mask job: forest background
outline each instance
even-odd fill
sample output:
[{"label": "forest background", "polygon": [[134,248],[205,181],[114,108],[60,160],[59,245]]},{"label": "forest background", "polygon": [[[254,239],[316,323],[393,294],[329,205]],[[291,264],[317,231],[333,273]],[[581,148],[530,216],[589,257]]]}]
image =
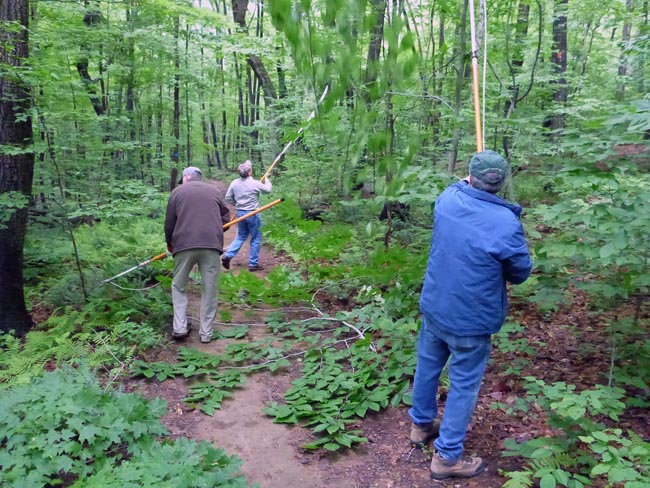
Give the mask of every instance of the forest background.
[{"label": "forest background", "polygon": [[[534,407],[545,414],[553,435],[512,445],[511,454],[523,458],[521,471],[508,474],[511,486],[580,486],[596,481],[604,485],[647,486],[650,455],[647,435],[618,427],[620,414],[646,412],[650,401],[648,320],[650,197],[649,165],[650,109],[646,77],[650,55],[649,1],[634,0],[603,2],[588,0],[499,0],[476,6],[478,50],[472,51],[468,1],[346,0],[260,2],[203,0],[37,1],[3,0],[0,6],[0,286],[0,386],[16,391],[0,400],[0,444],[12,459],[0,456],[7,483],[33,475],[35,487],[58,478],[63,484],[122,475],[125,458],[136,464],[161,433],[155,404],[137,404],[138,416],[116,434],[88,424],[46,429],[26,412],[47,408],[42,392],[61,392],[62,399],[99,376],[102,384],[78,402],[119,415],[114,402],[139,402],[113,391],[114,383],[131,374],[180,376],[206,375],[205,364],[183,359],[166,373],[140,359],[164,342],[171,312],[168,296],[171,263],[164,261],[138,271],[122,288],[105,286],[104,279],[164,250],[162,219],[166,199],[184,166],[199,165],[207,177],[230,181],[238,164],[249,158],[260,176],[288,143],[292,145],[271,175],[275,190],[286,202],[265,214],[265,240],[292,262],[263,278],[228,275],[222,282],[222,299],[271,305],[309,302],[321,290],[332,310],[323,320],[338,321],[359,333],[356,347],[341,351],[328,342],[319,343],[317,359],[330,365],[333,376],[358,372],[316,401],[296,386],[285,403],[268,407],[280,422],[305,422],[318,436],[311,448],[343,449],[364,441],[362,433],[346,428],[365,413],[407,401],[414,365],[413,350],[417,328],[417,299],[428,252],[433,200],[448,183],[465,175],[467,161],[476,148],[475,108],[472,102],[472,55],[481,63],[482,143],[506,156],[514,171],[505,196],[521,203],[536,270],[525,285],[510,290],[516,305],[544,319],[582,296],[587,301],[589,323],[567,326],[586,358],[601,346],[608,359],[595,385],[552,384],[521,373],[545,345],[534,341],[516,321],[509,321],[495,343],[516,352],[517,362],[503,366],[503,376],[517,382],[524,393],[514,405],[495,405],[514,415]],[[304,338],[286,316],[268,322],[294,331],[286,350],[266,344],[238,351],[238,360],[273,370],[287,366],[287,352]],[[20,443],[37,435],[25,428],[60,433],[65,445],[43,455],[52,438],[37,446]],[[224,455],[203,444],[177,443],[168,448],[194,450],[208,460]],[[210,378],[225,391],[242,378]],[[224,456],[221,475],[239,484]],[[595,327],[602,333],[597,345],[583,335]],[[89,458],[79,446],[95,445]],[[304,379],[314,373],[305,362]],[[208,477],[213,462],[202,465]],[[341,402],[354,408],[341,412]]]}]

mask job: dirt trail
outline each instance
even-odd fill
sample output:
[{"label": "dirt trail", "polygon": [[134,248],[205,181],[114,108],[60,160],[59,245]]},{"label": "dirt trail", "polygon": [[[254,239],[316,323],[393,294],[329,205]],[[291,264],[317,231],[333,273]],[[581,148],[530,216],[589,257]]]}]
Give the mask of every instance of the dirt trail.
[{"label": "dirt trail", "polygon": [[[216,411],[213,417],[189,409],[181,400],[187,390],[183,381],[159,384],[157,390],[171,390],[164,395],[169,403],[169,413],[164,419],[172,435],[189,437],[212,442],[243,461],[242,472],[250,482],[258,482],[261,488],[318,488],[331,485],[333,480],[329,472],[329,463],[319,456],[303,453],[299,446],[310,440],[309,432],[304,429],[276,423],[262,411],[271,400],[282,401],[283,394],[288,389],[290,380],[287,374],[274,374],[263,372],[247,376],[245,386],[233,392],[233,397],[224,402],[221,409]],[[198,325],[191,332],[190,337],[181,344],[205,352],[222,353],[232,339],[217,339],[208,344],[201,344],[198,335]],[[229,312],[235,321],[259,323],[264,323],[264,311],[247,312],[246,317],[227,303],[220,303],[219,310]],[[223,273],[248,272],[249,241],[247,241],[238,254],[231,262],[230,270]],[[190,286],[189,314],[197,324],[200,304],[200,290],[198,286]],[[264,276],[273,269],[276,260],[271,250],[263,245],[260,256],[260,264],[266,268],[257,275]],[[225,246],[229,245],[236,236],[237,231],[235,226],[224,234]],[[340,488],[357,488],[355,482],[338,479],[335,484]],[[268,333],[265,329],[258,327],[248,333],[252,336]]]}]

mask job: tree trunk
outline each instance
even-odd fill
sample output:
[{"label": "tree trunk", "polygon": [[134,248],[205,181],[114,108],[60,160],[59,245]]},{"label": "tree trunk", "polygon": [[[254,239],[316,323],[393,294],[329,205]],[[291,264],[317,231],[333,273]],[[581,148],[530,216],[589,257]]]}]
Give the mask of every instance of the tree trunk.
[{"label": "tree trunk", "polygon": [[[190,164],[192,160],[191,145],[191,113],[189,101],[189,77],[186,75],[184,84],[185,92],[185,107],[186,129],[186,163]],[[190,54],[189,55],[190,30],[189,25],[186,24],[185,60],[185,69],[186,73],[189,73],[189,62]]]},{"label": "tree trunk", "polygon": [[[458,47],[455,54],[456,58],[455,67],[456,74],[455,89],[454,114],[456,118],[459,118],[462,107],[462,96],[465,83],[466,70],[467,32],[468,0],[464,0],[461,15],[461,19],[458,31]],[[449,152],[448,166],[447,170],[450,175],[454,173],[456,168],[456,161],[458,157],[458,148],[461,135],[461,129],[457,125],[454,129],[451,146]]]},{"label": "tree trunk", "polygon": [[[650,17],[649,8],[650,4],[647,0],[642,3],[642,21],[639,30],[639,37],[644,38],[650,34],[650,25],[649,21]],[[636,72],[636,77],[639,93],[645,93],[646,90],[645,85],[645,81],[646,61],[644,56],[639,56],[637,69]]]},{"label": "tree trunk", "polygon": [[[76,68],[85,87],[96,115],[104,115],[106,112],[106,101],[103,92],[103,88],[99,94],[96,87],[97,82],[101,80],[101,73],[99,79],[95,80],[90,76],[89,67],[89,61],[88,56],[84,54],[78,60],[76,64]],[[98,26],[101,21],[101,14],[99,10],[89,10],[85,13],[83,23],[90,28]],[[82,53],[84,50],[82,45]]]},{"label": "tree trunk", "polygon": [[515,108],[518,100],[519,90],[519,85],[517,81],[517,77],[520,73],[524,62],[524,45],[528,32],[528,22],[530,10],[530,6],[521,0],[518,7],[517,19],[516,23],[514,43],[512,51],[512,59],[510,66],[511,85],[509,86],[510,98],[507,100],[505,113],[508,117]]},{"label": "tree trunk", "polygon": [[632,26],[631,23],[631,18],[633,10],[633,0],[626,0],[626,8],[627,14],[624,23],[623,28],[620,60],[618,70],[619,82],[617,94],[617,100],[620,102],[625,102],[626,80],[628,73],[628,67],[629,63],[628,56],[630,47],[629,46],[631,35]]},{"label": "tree trunk", "polygon": [[[269,106],[273,100],[277,98],[276,91],[272,81],[261,59],[254,54],[250,54],[246,61],[253,71],[259,83],[261,84],[264,91],[264,97],[266,105]],[[248,0],[232,0],[233,18],[236,23],[241,27],[242,31],[247,32],[246,19],[246,14],[248,6]]]},{"label": "tree trunk", "polygon": [[568,88],[566,79],[567,57],[567,20],[568,0],[555,0],[555,7],[553,29],[553,48],[552,60],[556,77],[555,82],[557,86],[553,95],[553,99],[556,103],[555,112],[551,119],[550,127],[552,131],[557,131],[566,127],[566,120],[563,108],[567,101],[568,93]]},{"label": "tree trunk", "polygon": [[173,119],[172,126],[174,142],[174,146],[171,152],[171,160],[175,167],[178,168],[180,154],[180,59],[178,43],[179,37],[180,20],[179,17],[175,17],[174,22],[174,47],[175,51],[174,58],[174,65],[175,71],[174,75],[173,98]]},{"label": "tree trunk", "polygon": [[[512,58],[509,64],[510,71],[511,83],[508,88],[509,92],[509,99],[505,101],[504,113],[506,121],[510,117],[515,110],[519,95],[520,87],[517,78],[521,72],[524,61],[524,43],[528,33],[528,27],[530,7],[527,3],[520,1],[518,7],[514,41],[512,49]],[[503,142],[504,156],[508,159],[510,148],[510,136],[507,124],[503,136]],[[506,43],[509,38],[506,37]]]},{"label": "tree trunk", "polygon": [[371,9],[375,14],[372,28],[370,32],[370,40],[368,49],[365,78],[366,91],[366,102],[369,103],[375,98],[373,95],[374,88],[377,78],[377,67],[379,60],[383,40],[384,26],[384,19],[386,7],[386,0],[372,0],[371,4]]},{"label": "tree trunk", "polygon": [[[25,304],[23,279],[23,249],[27,226],[27,202],[31,195],[34,163],[34,156],[31,151],[11,155],[3,151],[0,155],[0,195],[16,202],[14,207],[0,208],[0,331],[7,332],[14,329],[19,336],[24,335],[31,327],[33,323]],[[1,34],[4,42],[0,44],[0,63],[10,69],[0,79],[0,145],[13,146],[18,149],[25,149],[32,144],[32,122],[29,113],[31,106],[29,88],[16,73],[20,70],[23,60],[28,57],[28,30],[29,0],[1,0],[0,5],[0,22],[18,22],[21,26],[20,30],[2,29]]]}]

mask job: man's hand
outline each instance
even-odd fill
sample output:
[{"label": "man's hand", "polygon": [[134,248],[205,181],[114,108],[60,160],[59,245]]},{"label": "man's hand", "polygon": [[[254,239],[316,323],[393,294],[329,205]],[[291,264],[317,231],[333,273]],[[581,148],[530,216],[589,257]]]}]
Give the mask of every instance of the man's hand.
[{"label": "man's hand", "polygon": [[168,253],[172,254],[173,253],[173,249],[171,245],[167,245],[167,249]]}]

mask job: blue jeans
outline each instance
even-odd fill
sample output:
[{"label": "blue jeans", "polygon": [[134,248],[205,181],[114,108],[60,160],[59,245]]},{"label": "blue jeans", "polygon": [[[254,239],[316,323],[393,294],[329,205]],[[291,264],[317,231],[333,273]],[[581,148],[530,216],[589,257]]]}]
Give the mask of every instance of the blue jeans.
[{"label": "blue jeans", "polygon": [[413,407],[408,411],[414,424],[430,424],[438,415],[437,395],[440,376],[446,363],[449,359],[449,372],[450,386],[441,423],[439,437],[434,441],[434,446],[442,458],[449,460],[457,460],[463,454],[463,443],[470,420],[477,401],[482,380],[491,349],[491,336],[457,336],[440,330],[430,321],[423,317],[418,343],[417,364],[412,395]]},{"label": "blue jeans", "polygon": [[[250,244],[249,267],[256,266],[259,264],[259,256],[262,240],[262,235],[261,230],[262,222],[259,215],[255,215],[238,223],[237,236],[225,253],[223,257],[232,258],[237,254],[244,243],[250,235],[251,240]],[[251,211],[237,210],[237,218],[249,213]]]}]

